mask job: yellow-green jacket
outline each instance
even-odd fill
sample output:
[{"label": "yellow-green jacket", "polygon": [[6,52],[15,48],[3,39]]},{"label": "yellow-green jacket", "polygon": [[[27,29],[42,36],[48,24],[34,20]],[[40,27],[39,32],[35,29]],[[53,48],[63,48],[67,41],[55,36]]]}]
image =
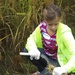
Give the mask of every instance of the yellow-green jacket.
[{"label": "yellow-green jacket", "polygon": [[[69,72],[75,72],[75,45],[74,38],[72,34],[71,30],[67,25],[60,23],[59,23],[56,35],[56,39],[58,46],[58,54],[57,55],[59,64],[64,67],[65,67],[65,69]],[[27,42],[26,47],[28,51],[32,50],[32,49],[36,50],[36,48],[43,48],[42,41],[42,36],[40,31],[40,27],[38,26],[35,30],[30,36],[27,40]]]}]

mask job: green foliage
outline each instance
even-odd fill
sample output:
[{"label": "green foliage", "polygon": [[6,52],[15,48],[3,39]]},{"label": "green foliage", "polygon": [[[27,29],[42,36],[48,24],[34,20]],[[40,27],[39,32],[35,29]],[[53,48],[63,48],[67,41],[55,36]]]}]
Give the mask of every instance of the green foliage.
[{"label": "green foliage", "polygon": [[[24,46],[25,46],[26,40],[30,33],[32,33],[32,32],[39,23],[43,20],[42,13],[43,8],[49,4],[55,3],[56,4],[62,9],[62,16],[63,22],[70,26],[72,28],[74,36],[75,36],[74,30],[75,26],[74,27],[75,23],[75,18],[74,20],[75,12],[75,1],[73,0],[2,0],[2,1],[0,0],[0,51],[2,55],[2,59],[0,61],[1,65],[0,70],[2,74],[3,75],[8,75],[12,74],[14,75],[13,73],[17,73],[15,75],[21,75],[20,71],[21,72],[25,74],[29,75],[30,71],[31,73],[31,68],[33,67],[32,71],[33,69],[34,71],[36,67],[29,62],[28,60],[26,61],[24,61],[21,57],[20,55],[19,57],[19,52],[23,50]],[[16,57],[16,61],[15,59]]]}]

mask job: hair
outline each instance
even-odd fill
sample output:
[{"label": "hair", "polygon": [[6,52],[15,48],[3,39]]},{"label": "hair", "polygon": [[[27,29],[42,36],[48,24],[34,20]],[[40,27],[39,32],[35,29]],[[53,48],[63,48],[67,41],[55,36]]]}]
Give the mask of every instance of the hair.
[{"label": "hair", "polygon": [[57,15],[60,19],[61,15],[61,10],[57,5],[51,4],[53,5],[49,5],[44,9],[43,14],[43,16],[45,20],[52,20],[56,18]]}]

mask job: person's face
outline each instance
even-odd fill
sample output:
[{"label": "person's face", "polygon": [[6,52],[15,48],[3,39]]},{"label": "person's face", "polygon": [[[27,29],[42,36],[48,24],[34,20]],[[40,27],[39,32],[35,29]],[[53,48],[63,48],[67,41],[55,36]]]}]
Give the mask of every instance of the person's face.
[{"label": "person's face", "polygon": [[57,28],[58,28],[58,24],[60,20],[60,19],[61,18],[57,17],[56,18],[50,21],[51,20],[46,20],[47,26],[49,27],[47,27],[50,31],[55,32],[56,32]]}]

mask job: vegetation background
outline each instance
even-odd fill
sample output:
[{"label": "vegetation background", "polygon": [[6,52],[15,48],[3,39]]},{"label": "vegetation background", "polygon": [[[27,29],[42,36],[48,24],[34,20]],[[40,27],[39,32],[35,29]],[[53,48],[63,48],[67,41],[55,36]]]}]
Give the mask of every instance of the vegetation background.
[{"label": "vegetation background", "polygon": [[74,31],[75,27],[75,0],[0,0],[0,75],[30,75],[28,74],[38,69],[30,62],[25,58],[25,60],[23,60],[21,56],[19,54],[20,50],[21,52],[25,46],[26,40],[30,33],[32,33],[33,30],[34,32],[35,27],[43,20],[42,15],[42,11],[46,5],[51,4],[53,3],[58,5],[62,10],[62,19],[63,23],[64,23],[71,27],[72,29],[72,31],[75,38],[75,29]]}]

